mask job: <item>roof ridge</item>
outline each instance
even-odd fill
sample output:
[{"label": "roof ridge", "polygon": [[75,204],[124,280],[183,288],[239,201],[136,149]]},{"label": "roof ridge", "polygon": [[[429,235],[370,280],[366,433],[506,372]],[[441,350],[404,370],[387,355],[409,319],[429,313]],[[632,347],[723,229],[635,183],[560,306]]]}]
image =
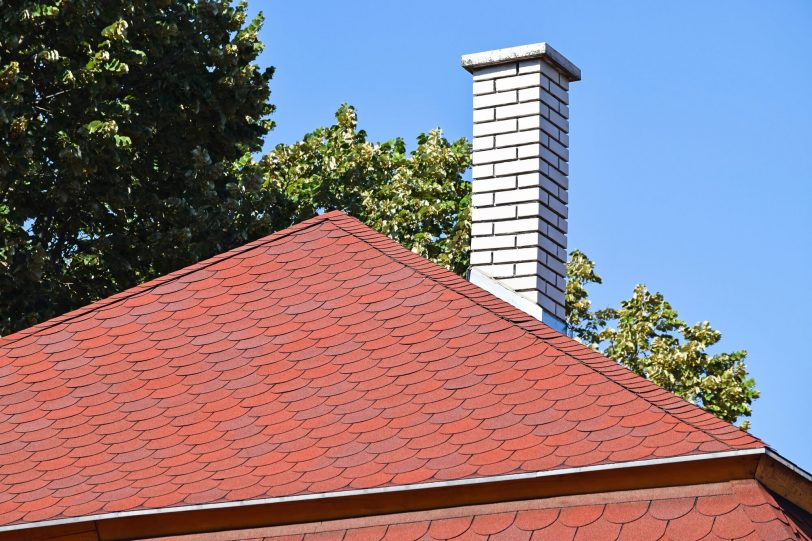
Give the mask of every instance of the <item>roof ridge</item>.
[{"label": "roof ridge", "polygon": [[152,290],[188,275],[254,249],[277,241],[340,215],[347,215],[341,211],[335,210],[302,221],[298,223],[232,249],[139,284],[127,289],[21,330],[4,336],[0,336],[0,348],[13,344],[30,336],[52,328],[60,324],[66,323],[106,308]]},{"label": "roof ridge", "polygon": [[[450,271],[410,251],[392,239],[374,230],[353,217],[341,212],[330,216],[332,223],[394,260],[408,265],[428,278],[442,284],[505,320],[532,334],[560,353],[568,356],[606,377],[640,398],[678,420],[710,436],[720,443],[730,445],[727,440],[736,438],[721,439],[717,431],[731,429],[753,440],[747,443],[766,445],[762,440],[721,419],[679,396],[666,390],[598,352],[561,333]],[[402,252],[395,257],[389,250]]]}]

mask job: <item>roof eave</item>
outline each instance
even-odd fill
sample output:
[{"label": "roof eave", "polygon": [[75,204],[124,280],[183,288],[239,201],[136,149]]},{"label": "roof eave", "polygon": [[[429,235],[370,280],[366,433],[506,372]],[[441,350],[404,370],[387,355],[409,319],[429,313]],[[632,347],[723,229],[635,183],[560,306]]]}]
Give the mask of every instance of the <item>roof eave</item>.
[{"label": "roof eave", "polygon": [[250,500],[121,512],[0,527],[0,541],[18,538],[22,531],[37,538],[80,533],[101,541],[147,538],[340,519],[362,515],[376,515],[529,499],[680,486],[748,479],[757,479],[770,489],[807,511],[812,512],[812,485],[808,474],[765,447],[751,449],[547,471],[448,481]]}]

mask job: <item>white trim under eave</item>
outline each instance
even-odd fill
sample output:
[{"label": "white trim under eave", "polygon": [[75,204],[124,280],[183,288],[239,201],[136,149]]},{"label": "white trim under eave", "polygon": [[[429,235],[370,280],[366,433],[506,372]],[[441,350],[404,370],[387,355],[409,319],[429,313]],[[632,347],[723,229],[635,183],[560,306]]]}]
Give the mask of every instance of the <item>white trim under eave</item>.
[{"label": "white trim under eave", "polygon": [[[72,524],[128,517],[144,516],[193,511],[209,510],[322,499],[391,493],[445,487],[458,487],[500,482],[571,475],[583,473],[643,467],[753,455],[767,455],[780,461],[786,465],[790,463],[765,447],[753,449],[749,449],[626,462],[562,469],[445,481],[330,492],[248,500],[129,511],[124,511],[70,518],[0,526],[0,533],[25,529]],[[808,478],[809,474],[791,464],[791,469]]]}]

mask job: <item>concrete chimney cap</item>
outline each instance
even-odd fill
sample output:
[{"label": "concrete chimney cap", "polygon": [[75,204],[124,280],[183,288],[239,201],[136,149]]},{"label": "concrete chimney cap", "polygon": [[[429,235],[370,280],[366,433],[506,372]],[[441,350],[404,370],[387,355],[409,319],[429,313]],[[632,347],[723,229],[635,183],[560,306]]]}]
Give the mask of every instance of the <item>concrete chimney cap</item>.
[{"label": "concrete chimney cap", "polygon": [[538,43],[463,55],[461,59],[461,65],[470,72],[480,68],[501,64],[536,59],[542,59],[567,76],[569,81],[579,81],[581,77],[581,70],[546,42]]}]

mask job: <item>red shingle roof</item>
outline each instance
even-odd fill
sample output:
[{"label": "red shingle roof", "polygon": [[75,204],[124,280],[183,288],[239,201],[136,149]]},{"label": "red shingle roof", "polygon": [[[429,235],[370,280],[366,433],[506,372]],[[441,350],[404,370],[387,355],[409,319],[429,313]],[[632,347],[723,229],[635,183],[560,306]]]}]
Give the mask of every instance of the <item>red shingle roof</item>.
[{"label": "red shingle roof", "polygon": [[137,509],[240,500],[499,475],[762,447],[760,440],[678,398],[341,213],[333,212],[0,340],[0,525]]},{"label": "red shingle roof", "polygon": [[174,541],[283,541],[402,541],[459,539],[463,540],[522,541],[543,539],[556,541],[597,540],[653,541],[663,539],[686,541],[710,540],[757,540],[812,539],[812,524],[784,511],[797,508],[773,496],[756,481],[752,480],[664,489],[643,490],[483,505],[424,512],[408,513],[227,532],[190,537],[170,538]]}]

